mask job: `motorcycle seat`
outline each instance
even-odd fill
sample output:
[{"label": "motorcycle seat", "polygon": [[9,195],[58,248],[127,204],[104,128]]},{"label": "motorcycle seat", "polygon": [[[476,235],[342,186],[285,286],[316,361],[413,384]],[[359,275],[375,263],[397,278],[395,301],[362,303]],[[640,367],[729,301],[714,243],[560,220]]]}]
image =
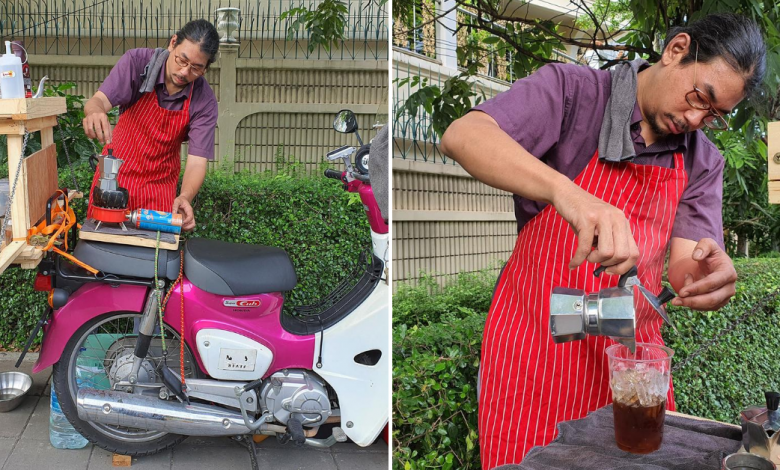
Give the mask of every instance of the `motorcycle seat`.
[{"label": "motorcycle seat", "polygon": [[[155,274],[154,269],[155,249],[151,248],[83,240],[77,243],[73,253],[77,259],[107,274],[143,278],[153,278]],[[164,250],[159,250],[157,276],[165,279],[174,280],[178,277],[180,266],[180,256],[178,251]]]},{"label": "motorcycle seat", "polygon": [[288,291],[295,287],[297,279],[293,266],[286,252],[280,248],[227,242],[200,238],[189,238],[186,243],[184,251],[184,271],[189,281],[202,290],[213,294],[233,296]]}]

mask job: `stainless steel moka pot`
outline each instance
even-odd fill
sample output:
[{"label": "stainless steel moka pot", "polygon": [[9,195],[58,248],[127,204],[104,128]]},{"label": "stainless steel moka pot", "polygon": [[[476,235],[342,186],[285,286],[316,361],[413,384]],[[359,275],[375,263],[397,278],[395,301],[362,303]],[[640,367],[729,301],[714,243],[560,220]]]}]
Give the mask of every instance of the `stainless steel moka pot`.
[{"label": "stainless steel moka pot", "polygon": [[780,393],[774,392],[765,392],[766,406],[752,406],[741,412],[740,418],[742,430],[742,444],[748,452],[764,457],[776,464],[780,464],[780,411],[778,407],[780,403]]},{"label": "stainless steel moka pot", "polygon": [[115,191],[118,189],[117,174],[124,161],[113,156],[112,149],[109,148],[108,155],[98,155],[98,162],[100,174],[99,183],[100,189],[104,191]]},{"label": "stainless steel moka pot", "polygon": [[[659,296],[655,296],[640,283],[637,273],[635,265],[626,273],[620,276],[617,287],[605,288],[595,293],[588,294],[584,290],[561,287],[554,287],[550,300],[550,326],[554,343],[563,343],[583,339],[588,335],[597,335],[608,336],[629,348],[633,353],[636,347],[635,330],[636,323],[635,292],[639,291],[668,324],[675,328],[666,313],[663,305],[676,296],[669,288],[664,287]],[[606,267],[602,266],[593,271],[596,278],[605,271]]]}]

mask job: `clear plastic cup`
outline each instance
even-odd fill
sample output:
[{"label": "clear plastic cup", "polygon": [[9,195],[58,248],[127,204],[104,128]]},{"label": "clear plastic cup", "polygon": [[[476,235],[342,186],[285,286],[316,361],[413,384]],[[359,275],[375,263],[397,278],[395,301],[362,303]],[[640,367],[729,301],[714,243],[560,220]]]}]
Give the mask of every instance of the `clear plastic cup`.
[{"label": "clear plastic cup", "polygon": [[615,434],[616,443],[621,450],[637,454],[646,454],[659,449],[662,444],[664,423],[672,357],[674,353],[670,348],[655,344],[637,343],[636,350],[633,354],[626,346],[619,344],[612,345],[606,349],[610,374],[610,386],[612,390]]}]

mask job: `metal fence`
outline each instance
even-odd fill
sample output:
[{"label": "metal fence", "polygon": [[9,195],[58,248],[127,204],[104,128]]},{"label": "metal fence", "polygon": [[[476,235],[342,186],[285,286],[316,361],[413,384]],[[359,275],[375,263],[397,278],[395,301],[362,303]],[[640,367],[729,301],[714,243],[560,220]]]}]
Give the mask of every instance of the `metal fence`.
[{"label": "metal fence", "polygon": [[[393,157],[418,161],[455,165],[455,162],[445,156],[439,149],[440,136],[434,131],[431,125],[431,116],[423,109],[419,109],[415,117],[405,111],[399,112],[410,95],[417,90],[409,80],[401,86],[399,79],[415,76],[427,78],[427,85],[433,85],[441,88],[450,75],[446,75],[432,68],[428,70],[421,70],[415,66],[394,59],[393,76],[395,80],[393,98],[392,115],[394,142]],[[489,83],[478,76],[473,84],[475,90],[483,101],[491,98],[509,86],[498,83]]]},{"label": "metal fence", "polygon": [[393,24],[393,45],[430,58],[436,58],[436,43],[437,45],[435,17],[437,1],[424,1],[415,2],[415,6],[411,10],[406,17],[395,17]]},{"label": "metal fence", "polygon": [[287,30],[296,17],[280,19],[280,14],[294,7],[316,8],[316,1],[272,0],[264,2],[232,0],[184,1],[156,0],[144,2],[129,0],[3,0],[0,4],[0,37],[23,40],[30,54],[87,55],[122,55],[127,49],[143,47],[164,47],[171,35],[190,19],[204,18],[216,23],[216,8],[240,7],[239,29],[235,34],[241,44],[238,57],[268,59],[325,59],[330,60],[387,59],[387,10],[376,0],[343,0],[349,11],[343,39],[328,50],[321,47],[308,51],[308,31],[300,31],[288,40]]}]

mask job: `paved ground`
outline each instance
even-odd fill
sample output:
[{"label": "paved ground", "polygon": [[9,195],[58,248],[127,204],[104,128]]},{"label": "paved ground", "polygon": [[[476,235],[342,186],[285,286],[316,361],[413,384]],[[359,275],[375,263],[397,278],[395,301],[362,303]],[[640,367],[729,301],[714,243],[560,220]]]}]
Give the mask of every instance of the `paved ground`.
[{"label": "paved ground", "polygon": [[[49,442],[48,429],[51,368],[33,376],[34,384],[24,403],[18,408],[8,413],[0,413],[0,470],[37,470],[41,469],[80,470],[113,469],[112,454],[91,444],[80,450],[62,450],[53,448]],[[381,439],[366,449],[351,443],[340,443],[327,450],[308,448],[297,448],[291,444],[282,446],[272,437],[257,445],[260,469],[269,468],[276,470],[300,469],[335,470],[388,470],[389,457],[387,445]],[[227,438],[211,438],[191,437],[170,450],[151,456],[132,459],[132,469],[153,470],[234,469],[250,469],[250,457],[247,450]],[[13,370],[18,354],[0,352],[0,372]],[[37,354],[28,354],[19,370],[30,373]]]}]

